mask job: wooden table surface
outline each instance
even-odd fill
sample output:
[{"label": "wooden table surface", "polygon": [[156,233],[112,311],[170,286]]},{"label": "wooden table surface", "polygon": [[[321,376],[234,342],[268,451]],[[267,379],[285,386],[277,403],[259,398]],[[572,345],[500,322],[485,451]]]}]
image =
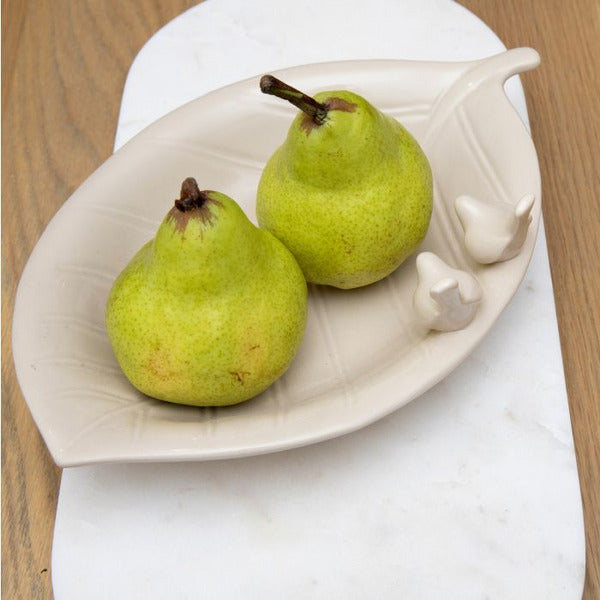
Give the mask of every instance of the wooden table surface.
[{"label": "wooden table surface", "polygon": [[[111,154],[124,82],[131,62],[145,41],[164,24],[196,3],[192,0],[2,0],[2,524],[2,595],[6,600],[51,598],[51,543],[60,477],[32,420],[15,379],[10,342],[11,322],[15,291],[26,260],[50,218],[83,180]],[[542,166],[543,208],[586,523],[587,557],[585,600],[600,599],[600,263],[598,245],[600,237],[600,86],[600,2],[596,0],[502,0],[466,0],[460,2],[480,17],[500,36],[507,47],[530,46],[541,52],[542,66],[523,77],[533,136]]]}]

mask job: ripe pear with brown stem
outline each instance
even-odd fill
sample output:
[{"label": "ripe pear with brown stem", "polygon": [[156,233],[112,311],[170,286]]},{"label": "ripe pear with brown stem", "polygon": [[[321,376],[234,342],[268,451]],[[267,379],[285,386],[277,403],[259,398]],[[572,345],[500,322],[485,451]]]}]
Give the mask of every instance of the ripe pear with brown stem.
[{"label": "ripe pear with brown stem", "polygon": [[396,120],[378,110],[364,98],[350,91],[321,92],[311,97],[270,75],[264,75],[260,82],[262,92],[285,99],[300,109],[289,130],[286,139],[270,158],[262,173],[257,192],[257,215],[260,226],[270,231],[288,247],[297,259],[308,281],[347,289],[368,285],[383,278],[395,270],[421,243],[429,226],[433,201],[431,168],[426,156],[414,137]]},{"label": "ripe pear with brown stem", "polygon": [[235,201],[218,191],[200,191],[195,180],[189,177],[183,183],[180,197],[165,217],[153,240],[144,245],[117,278],[110,292],[106,309],[106,327],[117,360],[131,384],[146,395],[169,402],[200,406],[220,406],[234,404],[250,399],[267,388],[287,370],[299,347],[305,330],[307,303],[306,281],[292,254],[272,234],[253,225]]}]

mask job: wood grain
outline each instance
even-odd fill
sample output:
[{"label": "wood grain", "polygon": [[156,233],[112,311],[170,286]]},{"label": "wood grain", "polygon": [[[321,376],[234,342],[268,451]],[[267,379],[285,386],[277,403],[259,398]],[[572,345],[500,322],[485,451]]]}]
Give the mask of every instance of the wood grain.
[{"label": "wood grain", "polygon": [[527,45],[537,48],[542,58],[542,66],[522,78],[526,93],[533,137],[539,156],[542,179],[543,197],[542,202],[561,343],[582,494],[586,532],[587,565],[584,599],[600,599],[600,402],[600,202],[597,194],[600,189],[600,102],[600,3],[596,0],[579,0],[570,4],[555,0],[507,2],[491,2],[484,0],[470,0],[461,3],[483,19],[499,36],[508,47]]},{"label": "wood grain", "polygon": [[[138,0],[132,3],[115,0],[2,0],[2,487],[2,596],[7,599],[51,599],[50,552],[60,472],[52,463],[22,398],[13,370],[10,339],[12,309],[16,287],[27,257],[53,214],[77,187],[111,153],[123,86],[129,66],[142,45],[158,28],[197,2],[185,0]],[[600,145],[600,63],[600,3],[596,0],[579,0],[569,3],[556,0],[465,0],[461,3],[487,22],[508,47],[529,45],[541,52],[542,66],[523,77],[534,140],[539,154],[543,186],[543,209],[584,506],[587,546],[586,600],[600,598],[600,305],[600,264],[598,246],[600,235],[600,165],[597,158]]]},{"label": "wood grain", "polygon": [[197,2],[187,0],[137,0],[133,2],[82,0],[2,0],[2,356],[2,598],[15,600],[51,598],[51,544],[60,477],[39,435],[21,395],[14,374],[10,342],[11,317],[17,283],[28,256],[51,217],[83,180],[109,156],[112,150],[122,91],[129,66],[144,42],[161,26]]}]

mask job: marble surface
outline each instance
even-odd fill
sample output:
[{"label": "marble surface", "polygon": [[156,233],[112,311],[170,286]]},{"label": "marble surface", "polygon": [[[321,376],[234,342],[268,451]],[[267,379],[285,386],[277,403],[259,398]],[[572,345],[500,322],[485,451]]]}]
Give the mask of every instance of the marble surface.
[{"label": "marble surface", "polygon": [[[584,539],[580,497],[544,235],[542,226],[530,268],[516,296],[483,343],[460,368],[420,398],[386,418],[356,433],[300,449],[244,459],[187,464],[106,465],[63,470],[53,549],[53,585],[56,599],[252,598],[563,599],[580,598],[584,576]],[[338,2],[299,6],[293,2],[207,0],[157,32],[135,59],[126,85],[115,146],[119,146],[155,118],[208,90],[261,72],[302,63],[359,58],[407,58],[463,60],[495,54],[504,48],[495,35],[475,17],[449,0],[409,1]],[[523,96],[516,78],[506,88],[521,115],[526,118]]]}]

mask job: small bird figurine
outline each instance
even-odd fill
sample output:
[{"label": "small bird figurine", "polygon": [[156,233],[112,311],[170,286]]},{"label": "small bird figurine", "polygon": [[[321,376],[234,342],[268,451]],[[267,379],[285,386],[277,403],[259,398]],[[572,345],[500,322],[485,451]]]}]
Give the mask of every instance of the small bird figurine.
[{"label": "small bird figurine", "polygon": [[464,230],[464,240],[465,246],[470,255],[478,262],[482,264],[489,264],[508,260],[516,256],[520,251],[524,243],[532,217],[531,213],[536,197],[532,194],[527,194],[514,206],[504,202],[493,200],[483,200],[467,195],[460,195],[455,202],[455,209]]},{"label": "small bird figurine", "polygon": [[454,331],[464,328],[473,320],[482,296],[482,290],[477,280],[470,274],[464,271],[452,268],[435,254],[430,252],[424,252],[417,255],[416,264],[418,279],[418,285],[413,297],[414,307],[422,322],[431,329],[442,331]]}]

